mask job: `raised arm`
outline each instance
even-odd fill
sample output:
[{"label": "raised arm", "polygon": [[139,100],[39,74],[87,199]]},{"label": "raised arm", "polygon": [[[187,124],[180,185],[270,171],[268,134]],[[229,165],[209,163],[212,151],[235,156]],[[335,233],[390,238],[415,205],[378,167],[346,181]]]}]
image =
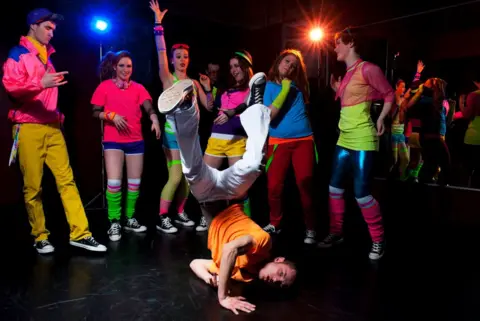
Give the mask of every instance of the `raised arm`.
[{"label": "raised arm", "polygon": [[282,80],[281,86],[282,86],[281,90],[275,98],[273,96],[269,86],[267,84],[264,95],[264,105],[269,107],[271,111],[271,118],[272,120],[277,117],[287,98],[290,91],[292,81],[286,78]]},{"label": "raised arm", "polygon": [[155,41],[157,50],[159,69],[159,76],[162,83],[164,89],[171,87],[173,84],[174,79],[172,75],[169,70],[169,65],[167,53],[167,49],[164,37],[164,32],[163,28],[161,24],[163,20],[165,14],[167,13],[168,9],[161,11],[157,0],[150,0],[150,9],[154,12],[155,16],[155,28],[154,26]]},{"label": "raised arm", "polygon": [[218,300],[223,307],[233,311],[237,315],[239,310],[247,312],[252,312],[255,308],[255,306],[247,302],[241,297],[228,297],[228,284],[238,255],[239,256],[245,254],[254,246],[254,238],[250,235],[246,235],[228,243],[223,246],[218,281]]}]

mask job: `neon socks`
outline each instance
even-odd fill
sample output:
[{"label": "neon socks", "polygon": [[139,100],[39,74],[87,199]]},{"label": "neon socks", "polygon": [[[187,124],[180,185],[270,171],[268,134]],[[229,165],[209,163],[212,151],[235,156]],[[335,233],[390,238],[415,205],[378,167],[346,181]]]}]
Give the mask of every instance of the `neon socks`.
[{"label": "neon socks", "polygon": [[384,229],[381,216],[380,207],[377,201],[370,195],[364,197],[356,199],[368,227],[372,241],[378,243],[383,242],[384,238]]},{"label": "neon socks", "polygon": [[343,198],[344,190],[329,185],[329,202],[330,212],[329,210],[330,218],[330,229],[329,233],[339,236],[342,235],[343,220],[345,209],[345,203]]},{"label": "neon socks", "polygon": [[250,201],[249,197],[246,197],[244,200],[243,206],[244,210],[244,213],[249,217],[251,217],[251,210]]},{"label": "neon socks", "polygon": [[128,179],[128,187],[126,205],[126,218],[131,219],[134,215],[136,207],[136,203],[139,196],[139,190],[141,179]]},{"label": "neon socks", "polygon": [[122,197],[121,184],[121,180],[112,180],[110,178],[107,182],[107,189],[106,196],[108,207],[108,218],[110,221],[115,220],[120,220],[121,216],[121,205]]}]

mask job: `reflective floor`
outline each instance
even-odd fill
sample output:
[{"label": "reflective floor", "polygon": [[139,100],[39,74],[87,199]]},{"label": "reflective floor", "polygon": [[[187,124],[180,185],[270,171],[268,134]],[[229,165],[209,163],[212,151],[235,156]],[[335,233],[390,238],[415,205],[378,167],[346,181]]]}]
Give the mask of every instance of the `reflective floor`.
[{"label": "reflective floor", "polygon": [[352,205],[345,223],[346,242],[340,248],[325,250],[303,245],[300,225],[290,224],[275,241],[275,252],[296,261],[300,272],[297,284],[291,289],[279,292],[258,283],[247,286],[235,285],[234,291],[246,297],[258,307],[254,313],[237,316],[218,305],[215,291],[193,276],[188,265],[193,258],[208,257],[205,233],[199,233],[192,229],[181,229],[178,235],[167,235],[156,232],[151,221],[148,234],[125,234],[120,242],[107,242],[105,215],[100,212],[89,212],[90,225],[98,240],[108,245],[108,254],[98,255],[68,246],[68,226],[59,219],[63,214],[53,208],[49,208],[49,220],[62,223],[51,224],[51,240],[58,250],[52,256],[39,256],[33,249],[24,212],[16,208],[2,209],[6,231],[2,246],[2,256],[0,280],[0,320],[116,320],[303,320],[339,321],[412,320],[479,320],[480,284],[478,256],[479,234],[471,227],[460,227],[441,219],[430,219],[443,216],[422,206],[409,210],[404,206],[388,203],[386,217],[388,236],[387,253],[380,263],[374,265],[368,260],[369,240],[363,220]]}]

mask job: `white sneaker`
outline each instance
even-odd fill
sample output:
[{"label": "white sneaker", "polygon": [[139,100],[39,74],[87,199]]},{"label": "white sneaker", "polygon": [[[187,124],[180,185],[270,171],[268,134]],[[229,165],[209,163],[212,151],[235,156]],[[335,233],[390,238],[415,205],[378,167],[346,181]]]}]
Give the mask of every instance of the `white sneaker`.
[{"label": "white sneaker", "polygon": [[204,232],[204,231],[208,230],[208,228],[206,220],[204,216],[202,215],[201,219],[200,220],[199,224],[196,228],[196,231],[200,232]]},{"label": "white sneaker", "polygon": [[312,230],[306,230],[305,234],[304,243],[307,244],[315,244],[316,242],[316,232]]},{"label": "white sneaker", "polygon": [[187,95],[194,91],[194,82],[190,79],[185,79],[178,82],[174,85],[163,92],[160,96],[158,100],[158,108],[159,112],[163,114],[167,114],[173,111],[179,104],[183,102],[183,101]]},{"label": "white sneaker", "polygon": [[383,257],[383,256],[385,252],[385,244],[383,243],[378,242],[374,242],[373,241],[371,250],[369,254],[369,258],[372,260],[378,260]]},{"label": "white sneaker", "polygon": [[278,234],[282,231],[281,230],[276,228],[276,227],[271,224],[266,225],[263,229],[265,231],[270,234]]},{"label": "white sneaker", "polygon": [[122,237],[121,232],[121,225],[117,222],[113,221],[115,222],[112,222],[109,229],[107,233],[111,241],[119,241],[121,238]]}]

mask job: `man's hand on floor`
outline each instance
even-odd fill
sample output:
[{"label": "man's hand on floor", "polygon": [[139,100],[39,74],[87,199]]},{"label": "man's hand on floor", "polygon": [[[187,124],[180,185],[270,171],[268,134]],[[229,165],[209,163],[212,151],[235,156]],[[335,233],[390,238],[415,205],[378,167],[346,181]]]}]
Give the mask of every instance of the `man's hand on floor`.
[{"label": "man's hand on floor", "polygon": [[219,302],[223,307],[232,311],[237,315],[240,313],[237,311],[243,311],[249,313],[254,311],[256,306],[246,301],[244,297],[230,297],[228,296],[223,299],[220,299]]}]

